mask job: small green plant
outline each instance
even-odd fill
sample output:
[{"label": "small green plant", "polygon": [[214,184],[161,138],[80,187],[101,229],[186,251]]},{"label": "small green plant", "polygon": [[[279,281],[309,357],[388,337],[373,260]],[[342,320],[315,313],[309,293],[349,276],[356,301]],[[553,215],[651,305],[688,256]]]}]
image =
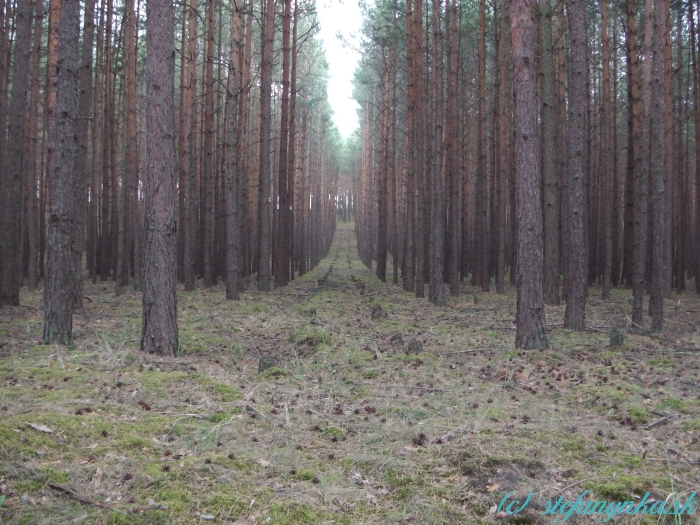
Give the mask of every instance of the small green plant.
[{"label": "small green plant", "polygon": [[326,436],[333,438],[340,439],[344,437],[344,432],[340,428],[333,426],[329,426],[331,427],[328,427],[323,431]]},{"label": "small green plant", "polygon": [[379,375],[379,371],[377,370],[369,370],[367,371],[362,373],[362,378],[366,380],[376,379]]},{"label": "small green plant", "polygon": [[272,367],[267,369],[260,374],[260,377],[265,378],[279,377],[288,376],[288,371],[278,367]]},{"label": "small green plant", "polygon": [[642,408],[635,406],[629,408],[628,412],[630,419],[636,423],[640,424],[645,423],[648,419],[648,415],[647,411]]}]

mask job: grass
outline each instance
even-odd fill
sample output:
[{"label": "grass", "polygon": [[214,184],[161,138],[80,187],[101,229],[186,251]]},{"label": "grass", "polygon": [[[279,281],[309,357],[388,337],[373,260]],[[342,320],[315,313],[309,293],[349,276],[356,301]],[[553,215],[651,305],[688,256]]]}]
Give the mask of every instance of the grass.
[{"label": "grass", "polygon": [[[271,523],[275,524],[480,523],[494,519],[490,511],[510,490],[522,495],[535,490],[534,513],[567,486],[566,496],[574,500],[580,490],[591,489],[595,498],[623,500],[650,491],[658,497],[695,490],[698,485],[700,414],[696,353],[678,351],[696,345],[692,317],[700,302],[690,293],[673,319],[673,338],[626,334],[624,347],[609,349],[605,326],[625,326],[630,292],[616,289],[611,302],[597,301],[598,289],[591,288],[586,322],[598,329],[577,333],[561,329],[564,306],[545,308],[552,349],[534,352],[514,350],[515,291],[509,287],[505,296],[483,293],[462,282],[462,293],[441,310],[378,279],[357,260],[351,228],[342,224],[328,257],[314,270],[281,290],[268,293],[246,290],[240,302],[225,302],[223,285],[179,294],[182,355],[169,360],[138,352],[140,299],[134,292],[118,298],[99,284],[86,283],[86,310],[74,316],[75,344],[71,349],[40,344],[42,295],[23,290],[22,306],[0,309],[0,338],[6,342],[0,362],[0,523],[85,523],[107,524]],[[423,353],[408,355],[390,340],[396,334],[423,342]],[[260,356],[277,355],[280,363],[258,375]],[[389,317],[371,320],[372,304],[381,304]],[[673,416],[648,430],[641,428],[667,416]],[[324,286],[317,282],[334,265]]]}]

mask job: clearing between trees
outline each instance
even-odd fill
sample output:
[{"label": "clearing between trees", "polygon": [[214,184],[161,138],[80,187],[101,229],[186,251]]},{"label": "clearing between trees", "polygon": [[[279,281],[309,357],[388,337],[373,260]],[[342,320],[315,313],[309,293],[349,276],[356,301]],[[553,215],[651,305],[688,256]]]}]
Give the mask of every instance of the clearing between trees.
[{"label": "clearing between trees", "polygon": [[[247,523],[297,524],[302,523],[477,523],[499,519],[494,508],[508,492],[534,496],[527,508],[511,521],[549,524],[554,518],[540,514],[547,501],[561,497],[572,500],[588,488],[596,499],[632,501],[648,492],[657,500],[677,492],[683,501],[700,486],[700,442],[698,298],[693,294],[666,301],[666,332],[654,337],[629,331],[631,291],[613,288],[611,301],[602,302],[599,289],[589,289],[586,332],[563,331],[564,307],[546,307],[547,333],[551,348],[543,352],[514,350],[515,289],[500,296],[463,284],[463,295],[447,298],[447,308],[433,307],[396,286],[380,282],[357,258],[353,223],[341,223],[328,257],[309,274],[274,292],[245,291],[241,301],[225,301],[224,284],[177,295],[182,354],[174,359],[157,358],[139,351],[142,297],[134,291],[115,298],[110,284],[85,284],[85,310],[74,317],[74,348],[42,345],[43,302],[40,293],[23,291],[22,307],[5,307],[0,313],[0,523]],[[609,331],[616,326],[626,332],[623,346],[609,347]],[[617,520],[628,523],[661,523],[661,518],[639,515]],[[570,523],[584,522],[583,516],[571,516]]]}]

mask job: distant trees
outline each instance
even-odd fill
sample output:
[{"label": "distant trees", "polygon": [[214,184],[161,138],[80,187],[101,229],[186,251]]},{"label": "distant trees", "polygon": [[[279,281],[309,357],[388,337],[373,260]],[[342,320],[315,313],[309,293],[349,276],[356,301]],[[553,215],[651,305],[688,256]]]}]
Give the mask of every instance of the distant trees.
[{"label": "distant trees", "polygon": [[[700,175],[697,51],[697,8],[661,0],[597,1],[593,4],[577,0],[528,2],[528,9],[534,9],[539,30],[535,55],[527,58],[537,81],[531,148],[538,148],[538,168],[514,140],[525,135],[511,132],[524,124],[516,103],[528,83],[516,83],[517,59],[511,55],[511,6],[518,13],[522,2],[431,2],[408,0],[403,4],[382,0],[367,9],[363,43],[364,55],[356,77],[356,98],[362,107],[359,137],[355,153],[358,250],[366,266],[377,262],[378,276],[392,270],[405,289],[421,297],[423,282],[439,291],[439,283],[449,282],[450,295],[456,296],[465,277],[486,292],[494,279],[497,293],[505,293],[504,280],[542,270],[543,301],[550,305],[566,300],[565,327],[584,330],[589,286],[599,286],[604,300],[611,299],[619,284],[633,289],[632,322],[642,328],[644,293],[651,292],[649,311],[654,332],[662,329],[663,301],[674,287],[680,294],[690,276],[700,282],[700,251],[688,241],[700,237],[697,179]],[[541,187],[541,235],[522,227],[519,207],[521,173],[534,173]],[[520,261],[524,235],[531,252],[543,241],[543,262]],[[397,205],[384,205],[385,150],[389,152],[388,188]],[[388,104],[391,119],[384,121],[387,95],[395,89],[398,96]],[[517,270],[523,263],[535,266],[523,273]],[[385,268],[386,253],[397,254]],[[520,295],[529,293],[524,285],[517,284]]]},{"label": "distant trees", "polygon": [[[82,307],[83,252],[87,273],[92,279],[115,280],[117,294],[144,289],[142,350],[170,355],[178,351],[176,289],[178,280],[190,291],[200,276],[207,287],[224,278],[229,299],[237,299],[249,276],[257,272],[261,289],[282,285],[316,265],[329,250],[339,208],[345,220],[351,220],[355,207],[341,141],[331,121],[326,89],[326,63],[318,40],[314,2],[268,1],[189,0],[182,4],[148,0],[145,13],[135,1],[86,0],[82,10],[76,0],[51,0],[46,17],[39,1],[0,2],[0,185],[0,305],[17,305],[23,280],[33,288],[45,277],[45,342],[71,343],[72,312]],[[262,14],[266,22],[261,28],[252,22]],[[284,89],[279,97],[275,87],[279,81]]]}]

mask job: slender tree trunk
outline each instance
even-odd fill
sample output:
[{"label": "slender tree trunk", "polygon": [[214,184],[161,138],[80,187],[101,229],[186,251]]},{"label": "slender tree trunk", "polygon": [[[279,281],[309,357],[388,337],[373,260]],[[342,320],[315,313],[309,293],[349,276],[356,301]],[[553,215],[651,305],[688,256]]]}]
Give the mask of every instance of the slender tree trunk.
[{"label": "slender tree trunk", "polygon": [[601,0],[601,9],[602,15],[601,26],[603,78],[601,128],[601,155],[602,159],[600,171],[603,187],[602,199],[604,229],[603,238],[603,269],[602,298],[606,300],[610,299],[610,289],[612,285],[613,251],[613,222],[616,203],[612,200],[613,192],[613,187],[616,183],[615,172],[613,168],[612,156],[615,152],[611,150],[612,144],[612,129],[614,125],[611,94],[610,63],[610,50],[608,34],[608,9],[607,0]]},{"label": "slender tree trunk", "polygon": [[700,75],[698,69],[697,35],[696,30],[693,3],[689,1],[688,5],[691,33],[692,67],[693,85],[693,110],[695,157],[695,247],[694,251],[695,259],[695,281],[696,293],[700,294],[700,155],[697,154],[700,152]]},{"label": "slender tree trunk", "polygon": [[237,145],[241,135],[238,124],[239,118],[239,105],[238,100],[241,90],[241,73],[240,68],[243,63],[241,59],[241,22],[239,8],[232,6],[231,15],[231,25],[229,66],[227,90],[226,155],[225,199],[226,205],[226,298],[230,300],[239,300],[240,280],[239,264],[240,254],[240,224],[239,195],[242,177],[239,166],[239,151]]},{"label": "slender tree trunk", "polygon": [[584,227],[585,209],[586,101],[586,5],[585,0],[568,0],[569,9],[568,14],[571,45],[570,59],[569,92],[568,166],[567,204],[566,208],[567,218],[567,244],[564,255],[568,258],[567,271],[567,301],[564,327],[574,330],[583,330],[585,326],[585,302],[587,290],[587,278],[586,243]]},{"label": "slender tree trunk", "polygon": [[63,0],[59,24],[58,81],[56,127],[58,148],[54,172],[50,174],[49,206],[48,255],[44,300],[44,328],[43,339],[45,344],[55,343],[68,345],[72,344],[72,315],[75,302],[72,292],[76,287],[77,272],[73,266],[79,261],[74,252],[77,227],[75,204],[75,193],[82,185],[79,177],[75,170],[75,160],[77,149],[75,134],[77,112],[79,71],[78,64],[79,22],[80,0]]},{"label": "slender tree trunk", "polygon": [[21,207],[22,181],[24,170],[24,141],[26,129],[26,115],[31,53],[31,36],[33,4],[32,0],[17,0],[16,9],[14,56],[14,62],[12,68],[12,85],[8,116],[8,130],[5,157],[5,164],[0,181],[1,190],[0,195],[0,256],[0,305],[19,305],[19,294],[22,281],[21,258]]},{"label": "slender tree trunk", "polygon": [[[649,126],[649,114],[650,94],[647,88],[643,101],[637,95],[637,113],[633,110],[634,126],[634,139],[639,145],[634,151],[635,156],[634,161],[635,168],[634,191],[634,242],[633,251],[634,265],[632,322],[642,327],[643,305],[645,283],[647,243],[649,170],[647,157],[650,133]],[[647,58],[644,65],[644,85],[648,86],[650,77],[649,60],[650,54],[646,52]],[[651,1],[647,0],[646,26],[650,26]],[[645,48],[650,45],[650,30],[645,29]],[[639,94],[642,83],[638,81],[636,88]],[[628,15],[631,8],[628,2]],[[643,102],[643,106],[638,105]]]},{"label": "slender tree trunk", "polygon": [[481,286],[483,291],[488,291],[490,282],[489,259],[490,250],[489,233],[489,200],[488,196],[489,178],[487,167],[486,128],[487,117],[486,112],[486,19],[485,12],[486,0],[479,0],[479,9],[478,98],[478,120],[476,144],[477,149],[476,186],[476,262],[475,267],[477,284]]},{"label": "slender tree trunk", "polygon": [[[405,248],[403,276],[403,289],[410,292],[415,290],[415,256],[416,250],[414,234],[415,192],[416,149],[417,141],[415,119],[417,106],[416,101],[416,56],[417,52],[416,47],[415,24],[413,11],[415,2],[419,2],[422,0],[406,0],[407,50],[407,92],[406,137],[407,166],[406,171],[406,209]],[[417,38],[421,39],[420,32]]]},{"label": "slender tree trunk", "polygon": [[275,285],[279,287],[286,286],[289,280],[288,250],[289,252],[288,221],[288,152],[289,134],[290,46],[291,0],[284,0],[284,10],[282,24],[282,95],[280,117],[280,126],[278,182],[279,208],[277,215],[277,227],[278,237],[275,247]]},{"label": "slender tree trunk", "polygon": [[204,267],[204,286],[211,286],[215,284],[215,279],[213,267],[214,247],[215,212],[214,208],[215,164],[214,139],[215,130],[214,115],[214,73],[213,66],[215,58],[214,37],[214,14],[215,0],[207,0],[207,23],[206,34],[204,90],[204,122],[203,153],[204,213],[203,217],[204,229],[203,261]]},{"label": "slender tree trunk", "polygon": [[556,305],[560,304],[559,289],[559,196],[556,151],[556,123],[554,57],[552,27],[552,13],[551,0],[540,0],[541,54],[541,62],[540,66],[542,101],[541,119],[542,139],[542,174],[544,185],[544,302],[550,305]]},{"label": "slender tree trunk", "polygon": [[290,278],[294,280],[294,250],[296,237],[295,232],[295,176],[297,159],[296,158],[296,114],[298,46],[298,9],[297,0],[294,3],[291,53],[290,92],[288,153],[287,157],[287,207],[285,211],[286,215],[287,247],[287,260],[283,263],[288,267],[287,272]]},{"label": "slender tree trunk", "polygon": [[177,195],[176,154],[173,132],[175,128],[174,103],[174,17],[173,6],[170,0],[147,0],[147,53],[146,64],[147,72],[146,113],[147,127],[147,168],[145,190],[145,216],[143,322],[141,350],[162,355],[175,356],[179,351],[176,286],[176,241]]},{"label": "slender tree trunk", "polygon": [[[31,91],[29,103],[29,108],[26,157],[28,161],[26,169],[25,188],[25,235],[27,246],[27,285],[29,289],[34,290],[38,287],[38,265],[39,213],[37,193],[37,179],[41,180],[41,165],[36,161],[39,144],[38,130],[40,74],[42,31],[42,9],[35,8],[34,21],[31,81]],[[4,118],[0,123],[0,129],[4,129]]]},{"label": "slender tree trunk", "polygon": [[415,138],[415,175],[417,207],[417,212],[415,232],[415,252],[416,256],[415,273],[415,296],[421,298],[425,296],[426,245],[427,221],[426,205],[427,195],[427,173],[425,168],[424,141],[425,132],[424,103],[423,38],[423,0],[414,0],[413,24],[415,83],[415,120],[414,124]]},{"label": "slender tree trunk", "polygon": [[440,0],[433,0],[432,6],[433,16],[433,51],[432,55],[433,69],[432,95],[434,119],[434,136],[430,186],[431,190],[430,235],[430,280],[429,299],[436,306],[446,306],[446,302],[443,283],[444,251],[445,229],[444,231],[445,211],[443,189],[443,176],[442,172],[443,162],[443,75],[442,29],[439,24],[442,10]]},{"label": "slender tree trunk", "polygon": [[535,47],[537,28],[535,17],[536,0],[512,0],[510,6],[515,104],[516,203],[518,220],[518,245],[516,337],[516,347],[524,349],[545,349],[547,344],[544,322],[543,284],[543,236],[541,194],[541,184],[537,143],[537,108],[535,62]]},{"label": "slender tree trunk", "polygon": [[651,329],[653,333],[660,333],[663,328],[664,271],[665,256],[664,239],[666,233],[665,198],[665,158],[671,153],[665,151],[667,130],[664,66],[664,47],[668,10],[665,0],[655,2],[654,11],[651,58],[652,62],[650,81],[652,111],[651,116],[651,169],[650,182],[651,186],[652,240],[652,267],[649,311],[652,318]]},{"label": "slender tree trunk", "polygon": [[275,6],[274,0],[261,0],[264,6],[264,16],[261,57],[260,90],[260,152],[258,202],[258,239],[260,250],[258,269],[258,289],[262,291],[268,291],[270,286],[271,217],[270,183],[272,174],[270,160],[271,139],[270,135],[271,119],[271,93]]}]

